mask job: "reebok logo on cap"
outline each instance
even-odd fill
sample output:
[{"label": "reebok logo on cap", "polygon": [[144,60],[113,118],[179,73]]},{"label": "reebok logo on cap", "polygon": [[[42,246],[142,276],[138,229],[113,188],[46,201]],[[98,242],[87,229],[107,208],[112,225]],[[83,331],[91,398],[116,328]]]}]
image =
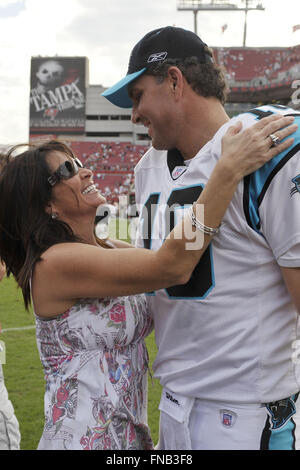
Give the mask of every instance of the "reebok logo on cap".
[{"label": "reebok logo on cap", "polygon": [[147,62],[150,63],[157,61],[163,60],[167,57],[168,53],[166,52],[158,52],[160,53],[155,53],[150,55],[148,58]]}]

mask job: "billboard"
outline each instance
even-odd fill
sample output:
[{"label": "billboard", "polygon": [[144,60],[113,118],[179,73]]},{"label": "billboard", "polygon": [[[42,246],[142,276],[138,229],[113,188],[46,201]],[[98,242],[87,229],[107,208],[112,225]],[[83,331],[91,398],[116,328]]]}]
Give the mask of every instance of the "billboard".
[{"label": "billboard", "polygon": [[62,134],[66,135],[71,134],[80,134],[84,133],[85,127],[85,115],[86,89],[88,78],[88,59],[85,57],[32,57],[31,62],[30,97],[30,136],[40,134]]}]

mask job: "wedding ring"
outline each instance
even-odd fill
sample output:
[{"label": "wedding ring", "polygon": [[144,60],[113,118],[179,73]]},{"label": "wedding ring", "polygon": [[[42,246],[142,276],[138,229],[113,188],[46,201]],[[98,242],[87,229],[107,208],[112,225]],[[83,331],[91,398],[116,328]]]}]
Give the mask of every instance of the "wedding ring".
[{"label": "wedding ring", "polygon": [[275,147],[275,146],[279,145],[280,141],[279,137],[278,136],[274,134],[270,134],[269,136],[271,140],[272,144],[271,142],[271,147]]}]

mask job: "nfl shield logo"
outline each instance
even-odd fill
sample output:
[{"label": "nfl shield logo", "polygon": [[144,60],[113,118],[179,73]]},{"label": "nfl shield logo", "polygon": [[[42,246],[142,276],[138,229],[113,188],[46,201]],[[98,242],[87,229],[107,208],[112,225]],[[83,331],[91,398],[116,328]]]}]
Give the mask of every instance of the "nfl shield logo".
[{"label": "nfl shield logo", "polygon": [[223,425],[223,426],[228,428],[233,426],[235,422],[237,417],[236,413],[232,412],[231,410],[227,410],[223,409],[224,410],[220,410],[221,421]]},{"label": "nfl shield logo", "polygon": [[172,179],[175,180],[179,178],[187,169],[187,166],[177,166],[173,169],[172,174]]}]

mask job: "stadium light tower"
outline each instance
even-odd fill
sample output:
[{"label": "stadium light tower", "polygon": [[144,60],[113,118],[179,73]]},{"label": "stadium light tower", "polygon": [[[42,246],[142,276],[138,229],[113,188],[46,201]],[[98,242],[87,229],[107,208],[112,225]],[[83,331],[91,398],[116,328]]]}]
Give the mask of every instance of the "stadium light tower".
[{"label": "stadium light tower", "polygon": [[193,11],[194,15],[194,31],[197,35],[197,15],[198,11],[244,11],[245,13],[244,31],[243,42],[243,47],[247,46],[246,45],[247,27],[247,17],[248,11],[253,10],[258,10],[262,11],[265,10],[264,6],[262,1],[254,0],[232,0],[231,2],[226,0],[178,0],[177,6],[177,10],[182,11]]}]

